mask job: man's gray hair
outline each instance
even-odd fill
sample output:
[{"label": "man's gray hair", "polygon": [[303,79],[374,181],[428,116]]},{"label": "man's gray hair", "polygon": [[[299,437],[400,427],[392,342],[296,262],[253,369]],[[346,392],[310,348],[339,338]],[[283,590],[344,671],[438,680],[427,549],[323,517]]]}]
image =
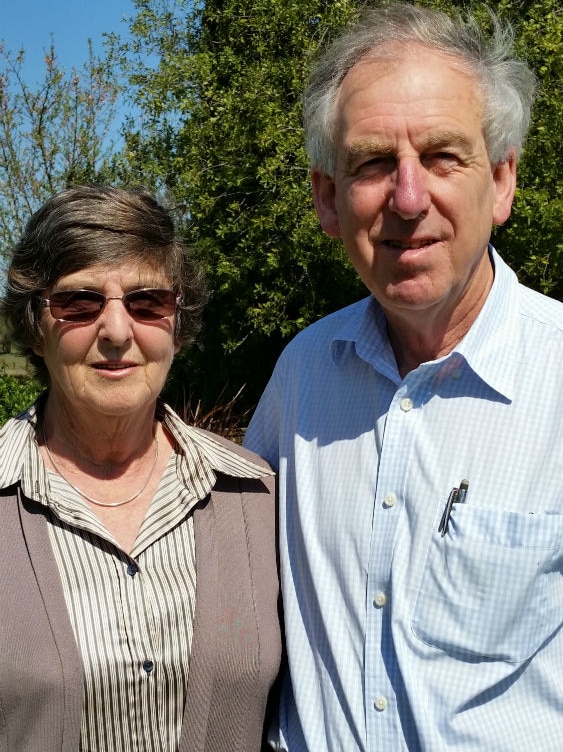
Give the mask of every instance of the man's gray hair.
[{"label": "man's gray hair", "polygon": [[398,46],[417,43],[457,58],[462,69],[474,78],[483,98],[483,132],[490,161],[493,166],[507,159],[512,149],[520,156],[529,126],[536,87],[536,77],[526,62],[513,55],[514,33],[510,24],[501,22],[490,10],[491,35],[484,34],[473,16],[455,19],[442,12],[405,3],[393,3],[377,8],[364,9],[358,20],[333,41],[314,65],[304,97],[304,124],[307,149],[311,164],[333,176],[336,165],[334,136],[337,99],[343,78],[362,58],[379,59],[389,58]]}]

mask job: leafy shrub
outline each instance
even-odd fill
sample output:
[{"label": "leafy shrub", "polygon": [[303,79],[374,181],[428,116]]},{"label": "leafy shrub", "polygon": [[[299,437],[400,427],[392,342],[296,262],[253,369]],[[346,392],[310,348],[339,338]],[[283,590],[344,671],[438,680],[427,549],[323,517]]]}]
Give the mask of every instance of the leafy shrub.
[{"label": "leafy shrub", "polygon": [[34,379],[22,379],[0,372],[0,425],[2,425],[10,418],[18,414],[27,408],[36,398],[41,390],[40,386]]}]

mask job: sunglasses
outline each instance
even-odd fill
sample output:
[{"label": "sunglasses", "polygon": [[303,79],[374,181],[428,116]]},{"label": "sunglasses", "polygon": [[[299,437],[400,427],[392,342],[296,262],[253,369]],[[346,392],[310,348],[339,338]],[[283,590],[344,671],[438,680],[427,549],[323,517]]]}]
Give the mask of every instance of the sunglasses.
[{"label": "sunglasses", "polygon": [[100,315],[104,309],[108,300],[121,300],[128,314],[137,322],[148,322],[155,321],[172,316],[181,302],[181,296],[172,290],[147,288],[130,291],[121,296],[106,296],[99,292],[91,290],[68,290],[51,293],[50,298],[39,298],[40,304],[44,307],[49,307],[52,316],[59,321],[74,323],[87,323],[95,321]]}]

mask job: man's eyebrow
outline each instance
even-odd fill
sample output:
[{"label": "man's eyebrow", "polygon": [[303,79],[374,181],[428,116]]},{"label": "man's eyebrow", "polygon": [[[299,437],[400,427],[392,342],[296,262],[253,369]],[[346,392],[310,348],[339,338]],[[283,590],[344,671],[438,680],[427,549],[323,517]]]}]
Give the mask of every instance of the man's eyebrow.
[{"label": "man's eyebrow", "polygon": [[473,147],[471,140],[461,133],[457,131],[443,131],[429,135],[425,142],[425,148],[436,149],[448,147],[456,147],[460,148],[464,151],[468,152],[472,151]]},{"label": "man's eyebrow", "polygon": [[[353,170],[359,158],[370,156],[380,158],[395,157],[395,151],[393,147],[377,138],[364,138],[353,142],[347,146],[343,155],[342,164],[344,170],[349,171]],[[458,148],[467,154],[473,151],[472,141],[466,136],[458,131],[449,131],[445,130],[428,135],[423,142],[421,151],[434,150],[448,148]]]},{"label": "man's eyebrow", "polygon": [[359,157],[363,157],[367,155],[371,155],[384,158],[394,155],[394,150],[389,144],[385,144],[376,138],[366,138],[351,143],[346,148],[343,160],[343,165],[346,170],[352,168]]}]

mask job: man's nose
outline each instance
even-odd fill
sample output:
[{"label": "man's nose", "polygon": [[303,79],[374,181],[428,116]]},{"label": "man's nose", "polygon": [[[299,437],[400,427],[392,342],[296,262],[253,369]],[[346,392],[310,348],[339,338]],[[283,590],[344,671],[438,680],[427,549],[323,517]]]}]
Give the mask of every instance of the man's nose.
[{"label": "man's nose", "polygon": [[394,182],[389,201],[389,208],[404,219],[415,219],[427,212],[430,206],[430,196],[428,188],[428,176],[424,167],[417,158],[409,158],[398,162],[394,175]]}]

